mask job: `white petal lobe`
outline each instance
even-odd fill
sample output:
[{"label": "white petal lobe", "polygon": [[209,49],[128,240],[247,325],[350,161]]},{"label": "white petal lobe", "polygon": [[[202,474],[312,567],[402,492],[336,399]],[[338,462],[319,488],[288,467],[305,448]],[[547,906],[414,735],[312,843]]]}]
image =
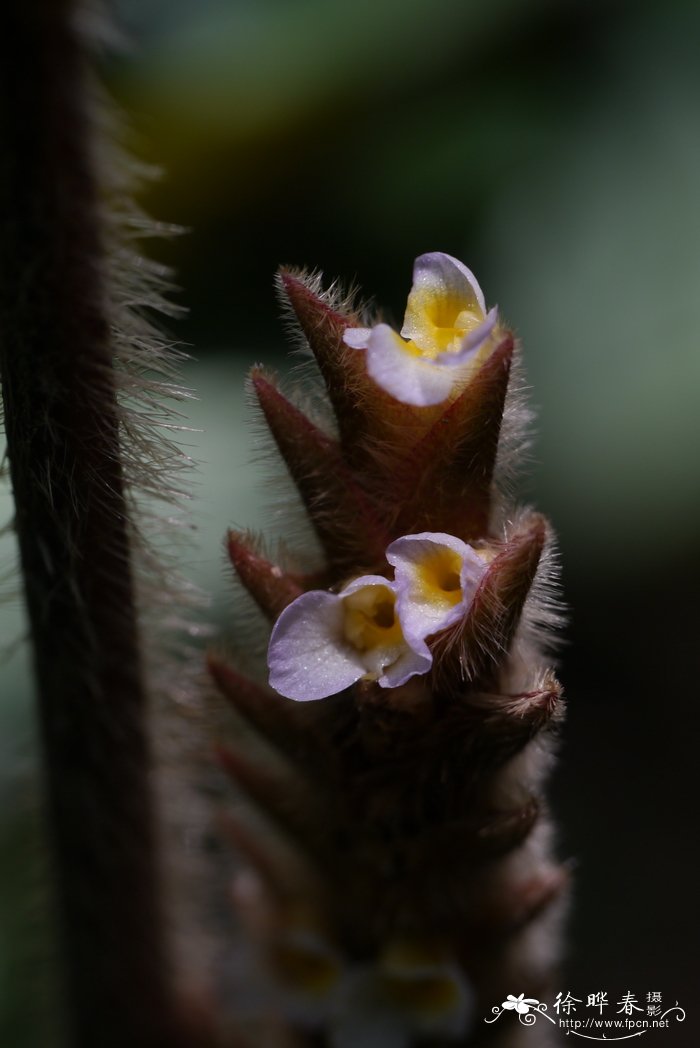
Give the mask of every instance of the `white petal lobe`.
[{"label": "white petal lobe", "polygon": [[312,591],[301,596],[282,612],[272,632],[268,657],[270,671],[269,684],[283,696],[300,701],[320,699],[340,692],[362,677],[366,671],[356,652],[342,642],[342,628],[343,616],[341,600],[337,595],[320,591]]}]

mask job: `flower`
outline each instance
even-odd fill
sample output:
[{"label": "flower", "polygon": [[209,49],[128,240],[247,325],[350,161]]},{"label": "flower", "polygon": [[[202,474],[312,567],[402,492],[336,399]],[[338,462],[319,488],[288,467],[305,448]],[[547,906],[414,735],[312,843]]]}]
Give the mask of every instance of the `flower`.
[{"label": "flower", "polygon": [[506,1001],[502,1002],[502,1008],[506,1010],[514,1010],[521,1014],[527,1014],[530,1010],[530,1006],[535,1006],[539,1004],[538,999],[525,998],[522,992],[518,997],[508,994]]},{"label": "flower", "polygon": [[334,1020],[331,1024],[330,1044],[335,1048],[406,1048],[426,1038],[455,1039],[463,1036],[473,1019],[474,991],[462,971],[450,956],[437,956],[433,950],[421,949],[420,944],[391,943],[372,964],[356,966],[348,971],[337,1000]]},{"label": "flower", "polygon": [[336,594],[325,591],[310,591],[300,596],[283,611],[273,628],[268,653],[271,686],[283,696],[300,701],[319,699],[338,693],[362,678],[376,680],[381,687],[397,687],[414,675],[426,673],[433,659],[425,646],[418,653],[407,641],[396,612],[396,591],[392,583],[382,576],[362,576],[352,581]]},{"label": "flower", "polygon": [[384,322],[371,328],[347,328],[344,334],[344,342],[352,348],[366,351],[367,371],[380,387],[403,403],[418,406],[438,404],[448,398],[455,387],[461,385],[471,370],[469,366],[488,342],[497,324],[498,314],[496,306],[487,313],[483,294],[475,277],[465,265],[451,256],[440,252],[430,252],[417,257],[414,265],[413,282],[400,335]]},{"label": "flower", "polygon": [[474,1000],[473,989],[454,959],[448,953],[417,940],[391,942],[385,949],[380,960],[379,972],[383,993],[393,1008],[409,1017],[415,1036],[436,1035],[455,1036],[463,1034],[472,1016]]},{"label": "flower", "polygon": [[481,580],[487,568],[487,564],[472,547],[458,538],[444,533],[425,532],[399,538],[390,544],[386,552],[387,560],[395,569],[396,604],[404,635],[415,652],[428,653],[426,638],[460,621],[469,610]]},{"label": "flower", "polygon": [[312,1000],[325,998],[338,984],[342,975],[342,962],[338,953],[323,935],[314,929],[301,926],[289,928],[272,942],[270,949],[271,961],[278,979],[287,989]]},{"label": "flower", "polygon": [[426,532],[399,538],[387,546],[386,559],[395,569],[394,583],[381,576],[364,576],[354,579],[337,594],[327,591],[310,591],[297,598],[281,614],[272,631],[268,653],[271,686],[283,696],[300,701],[320,699],[340,692],[362,678],[376,681],[382,687],[393,688],[430,669],[433,659],[426,639],[461,620],[469,609],[488,564],[472,547],[453,535]]}]

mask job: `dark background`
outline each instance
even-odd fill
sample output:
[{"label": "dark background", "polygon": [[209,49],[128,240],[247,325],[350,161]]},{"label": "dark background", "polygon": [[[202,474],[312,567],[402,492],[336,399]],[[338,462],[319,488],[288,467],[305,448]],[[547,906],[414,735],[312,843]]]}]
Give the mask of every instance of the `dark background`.
[{"label": "dark background", "polygon": [[[696,3],[606,0],[355,0],[347,5],[319,0],[118,0],[113,5],[124,35],[121,53],[105,53],[103,74],[128,117],[131,148],[166,172],[144,192],[143,203],[156,218],[188,227],[187,235],[153,245],[154,254],[175,268],[189,315],[170,329],[193,348],[185,380],[201,392],[191,416],[206,432],[186,439],[201,463],[196,513],[200,536],[189,570],[214,596],[215,613],[226,630],[229,578],[223,567],[221,537],[228,524],[269,526],[241,393],[245,369],[258,358],[285,368],[283,335],[271,289],[278,263],[306,264],[361,287],[401,318],[414,255],[438,249],[464,259],[521,337],[538,416],[535,458],[521,495],[547,512],[560,536],[565,597],[572,610],[560,667],[570,709],[550,794],[559,829],[559,854],[576,864],[566,973],[560,989],[580,998],[604,989],[613,1003],[625,992],[663,991],[664,1007],[679,1001],[688,1011],[687,1022],[653,1041],[681,1047],[697,1044],[697,905],[698,621],[700,230],[700,13]],[[27,874],[27,857],[35,846],[35,760],[25,652],[7,649],[0,746],[3,753],[3,918],[8,930],[0,946],[0,1044],[37,1045],[27,1015],[43,985],[39,967],[30,991],[18,960],[38,953],[45,912]],[[21,633],[16,602],[3,611],[10,638]]]}]

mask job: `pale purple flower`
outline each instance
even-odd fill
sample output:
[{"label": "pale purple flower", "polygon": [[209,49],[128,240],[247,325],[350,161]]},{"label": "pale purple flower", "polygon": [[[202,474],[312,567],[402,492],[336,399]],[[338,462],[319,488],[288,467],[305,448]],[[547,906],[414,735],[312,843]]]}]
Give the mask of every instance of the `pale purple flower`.
[{"label": "pale purple flower", "polygon": [[326,591],[310,591],[299,597],[282,612],[273,629],[268,652],[269,678],[272,687],[286,697],[300,701],[320,699],[340,692],[362,678],[374,680],[382,687],[395,687],[405,683],[412,675],[427,673],[433,658],[427,650],[416,651],[406,640],[396,610],[396,591],[394,585],[383,576],[363,576],[352,581],[337,594]]},{"label": "pale purple flower", "polygon": [[426,638],[460,621],[467,614],[488,564],[470,545],[455,537],[444,533],[425,532],[400,538],[391,543],[386,552],[387,561],[395,568],[395,585],[397,596],[397,610],[406,640],[416,652],[428,652]]},{"label": "pale purple flower", "polygon": [[466,379],[479,352],[486,347],[498,321],[496,306],[487,313],[483,294],[472,272],[456,258],[440,252],[430,252],[417,257],[414,265],[413,282],[400,335],[385,323],[369,328],[347,328],[343,339],[349,347],[366,351],[367,372],[381,388],[403,403],[418,406],[427,406],[442,402]]},{"label": "pale purple flower", "polygon": [[451,1040],[462,1037],[473,1020],[474,991],[458,966],[448,958],[441,959],[434,956],[417,957],[414,949],[402,957],[396,950],[389,950],[372,965],[358,966],[349,971],[338,999],[335,1021],[331,1025],[330,1043],[335,1048],[410,1048],[418,1041],[429,1039]]}]

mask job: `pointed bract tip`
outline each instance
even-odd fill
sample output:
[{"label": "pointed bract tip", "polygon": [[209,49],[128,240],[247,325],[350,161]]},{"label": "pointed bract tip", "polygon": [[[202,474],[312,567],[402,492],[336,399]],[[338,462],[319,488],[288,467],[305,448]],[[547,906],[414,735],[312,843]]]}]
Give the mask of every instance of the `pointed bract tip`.
[{"label": "pointed bract tip", "polygon": [[541,514],[531,513],[520,523],[491,562],[480,580],[468,613],[459,625],[438,637],[438,646],[434,651],[440,679],[447,685],[452,678],[474,680],[489,666],[493,667],[507,657],[511,642],[520,621],[522,610],[532,586],[547,537],[547,525]]},{"label": "pointed bract tip", "polygon": [[322,359],[328,354],[336,354],[342,347],[342,335],[347,327],[357,322],[357,318],[351,306],[350,298],[344,300],[330,292],[322,291],[319,278],[281,267],[278,273],[277,282],[283,305],[291,311],[314,354]]},{"label": "pointed bract tip", "polygon": [[265,614],[272,619],[276,618],[286,606],[298,597],[303,591],[298,579],[284,570],[257,551],[255,539],[250,535],[232,530],[228,530],[226,543],[227,553],[241,583]]},{"label": "pointed bract tip", "polygon": [[258,685],[232,667],[221,654],[213,650],[209,650],[206,654],[207,670],[215,683],[225,698],[237,705],[237,696],[243,690],[250,692],[263,690]]}]

